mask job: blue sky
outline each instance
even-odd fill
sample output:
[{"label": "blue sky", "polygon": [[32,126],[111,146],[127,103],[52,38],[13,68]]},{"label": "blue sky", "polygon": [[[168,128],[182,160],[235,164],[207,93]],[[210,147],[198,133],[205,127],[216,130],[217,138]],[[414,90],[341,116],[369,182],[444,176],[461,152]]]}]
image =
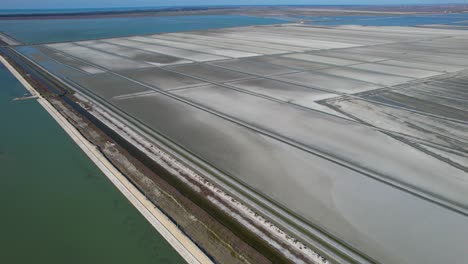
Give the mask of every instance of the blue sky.
[{"label": "blue sky", "polygon": [[284,4],[321,5],[329,5],[374,4],[427,4],[455,2],[466,3],[468,0],[455,0],[451,1],[435,0],[352,0],[219,0],[215,1],[211,0],[168,0],[164,1],[152,0],[0,0],[0,9],[36,9],[41,8],[45,9],[56,8],[89,8],[112,7],[134,7],[157,6],[171,6],[204,5],[263,5]]}]

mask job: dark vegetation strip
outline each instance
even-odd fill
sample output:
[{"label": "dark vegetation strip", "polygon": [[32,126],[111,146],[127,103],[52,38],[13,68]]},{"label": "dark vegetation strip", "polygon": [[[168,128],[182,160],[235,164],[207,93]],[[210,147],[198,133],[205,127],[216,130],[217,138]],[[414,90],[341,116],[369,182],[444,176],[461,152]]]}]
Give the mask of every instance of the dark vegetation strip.
[{"label": "dark vegetation strip", "polygon": [[106,16],[129,15],[147,15],[160,14],[172,12],[190,12],[197,11],[220,10],[235,9],[236,7],[174,7],[169,8],[155,9],[147,9],[141,10],[137,9],[133,10],[116,10],[94,11],[68,12],[46,13],[31,13],[9,14],[1,14],[0,19],[32,19],[55,18],[77,18]]}]

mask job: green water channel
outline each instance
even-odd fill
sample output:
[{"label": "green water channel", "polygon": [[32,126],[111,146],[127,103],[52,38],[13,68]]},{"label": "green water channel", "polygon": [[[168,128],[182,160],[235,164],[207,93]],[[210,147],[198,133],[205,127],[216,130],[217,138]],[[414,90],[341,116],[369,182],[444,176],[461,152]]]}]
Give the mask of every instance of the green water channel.
[{"label": "green water channel", "polygon": [[183,263],[183,259],[177,253],[139,213],[87,157],[52,118],[35,100],[13,101],[15,97],[21,96],[27,91],[0,63],[0,259],[0,263],[65,263],[69,264],[76,263]]}]

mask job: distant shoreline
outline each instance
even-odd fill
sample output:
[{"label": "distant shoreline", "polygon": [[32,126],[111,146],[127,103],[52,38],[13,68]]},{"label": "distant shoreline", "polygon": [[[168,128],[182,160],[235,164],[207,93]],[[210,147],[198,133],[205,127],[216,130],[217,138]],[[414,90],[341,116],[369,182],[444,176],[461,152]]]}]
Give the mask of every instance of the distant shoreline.
[{"label": "distant shoreline", "polygon": [[19,12],[0,14],[0,20],[57,19],[100,18],[127,17],[152,16],[170,16],[193,15],[220,15],[231,14],[262,15],[266,16],[295,14],[302,15],[316,15],[326,13],[326,15],[363,15],[367,14],[382,15],[426,14],[468,13],[468,4],[430,4],[426,5],[315,5],[311,6],[305,5],[261,6],[202,6],[147,8],[130,8],[126,9],[122,8],[111,9],[81,10],[75,12],[70,8],[70,12],[63,10],[57,10],[57,13],[52,10],[46,10],[42,13],[25,10],[24,14]]},{"label": "distant shoreline", "polygon": [[190,8],[175,8],[153,9],[145,9],[113,10],[91,11],[63,12],[53,13],[49,12],[43,13],[26,13],[4,14],[0,14],[0,20],[33,19],[52,19],[75,18],[88,18],[111,17],[121,17],[144,16],[155,16],[163,14],[170,15],[174,13],[180,13],[181,16],[185,12],[193,12],[214,11],[222,9],[225,10],[225,8],[211,8],[194,7]]},{"label": "distant shoreline", "polygon": [[154,8],[142,9],[134,8],[136,9],[118,10],[111,10],[113,9],[105,10],[99,10],[92,11],[90,10],[86,11],[66,12],[62,11],[54,12],[50,12],[51,10],[47,12],[41,13],[37,12],[13,13],[0,14],[0,18],[17,17],[44,17],[67,16],[82,16],[105,15],[111,15],[134,14],[150,13],[173,12],[196,11],[211,10],[222,9],[226,9],[220,7],[216,8],[198,7],[185,7],[181,8]]}]

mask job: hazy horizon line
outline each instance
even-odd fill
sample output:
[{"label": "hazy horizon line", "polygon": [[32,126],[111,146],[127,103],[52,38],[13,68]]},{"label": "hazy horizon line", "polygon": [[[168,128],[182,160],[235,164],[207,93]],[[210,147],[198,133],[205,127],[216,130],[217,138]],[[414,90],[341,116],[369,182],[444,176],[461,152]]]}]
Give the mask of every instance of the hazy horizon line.
[{"label": "hazy horizon line", "polygon": [[94,7],[75,7],[59,8],[61,7],[53,8],[12,8],[0,9],[0,11],[11,10],[62,10],[85,9],[108,9],[131,8],[139,9],[162,8],[173,8],[196,7],[255,7],[286,6],[284,7],[290,6],[315,7],[350,6],[348,7],[355,6],[436,6],[459,5],[463,5],[468,4],[465,2],[455,2],[451,3],[430,3],[422,4],[424,3],[394,4],[388,4],[390,3],[382,4],[271,4],[267,5],[263,4],[258,5],[254,4],[245,4],[237,5],[233,4],[215,5],[171,5],[149,6],[132,6]]}]

